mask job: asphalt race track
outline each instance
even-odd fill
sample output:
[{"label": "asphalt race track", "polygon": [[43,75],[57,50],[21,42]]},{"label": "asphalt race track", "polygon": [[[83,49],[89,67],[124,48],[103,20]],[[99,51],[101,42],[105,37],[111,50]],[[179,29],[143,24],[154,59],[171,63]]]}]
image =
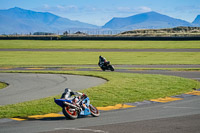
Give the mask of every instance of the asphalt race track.
[{"label": "asphalt race track", "polygon": [[[8,119],[2,119],[0,122],[0,132],[5,133],[9,133],[13,132],[17,133],[38,132],[62,133],[66,132],[75,133],[91,133],[95,132],[102,133],[116,133],[114,132],[139,133],[165,132],[180,133],[186,133],[190,132],[195,133],[199,133],[200,129],[199,122],[200,124],[200,96],[190,96],[183,99],[185,100],[171,102],[167,103],[160,103],[145,105],[133,108],[109,111],[102,111],[100,117],[89,117],[81,118],[74,120],[67,120],[63,117],[52,118],[48,118],[39,120],[16,121]],[[119,70],[117,71],[124,72],[142,73],[159,74],[173,75],[200,80],[200,72],[181,72],[161,71],[157,70],[151,71],[152,70],[144,71],[128,71]],[[63,75],[55,75],[55,80],[59,77],[63,80],[57,80],[58,84],[64,80]],[[34,75],[30,74],[33,78],[36,77],[32,81],[36,80],[38,76],[43,77],[43,73],[41,76],[38,74]],[[11,79],[15,77],[9,76],[10,74],[6,73],[2,73],[3,75],[7,75],[7,79]],[[18,74],[22,77],[25,76],[25,79],[27,79],[27,74]],[[60,92],[67,86],[61,83],[62,88]],[[67,77],[68,80],[72,80],[66,74],[64,77]],[[53,79],[54,75],[50,75],[46,80],[50,80],[48,78],[52,76]],[[24,83],[22,80],[20,83]],[[77,78],[75,81],[78,82]],[[31,82],[27,84],[32,84]]]},{"label": "asphalt race track", "polygon": [[9,86],[5,88],[0,90],[0,105],[13,104],[21,102],[33,100],[56,95],[60,95],[64,92],[65,88],[69,88],[72,90],[76,91],[99,85],[105,83],[106,81],[100,78],[91,77],[85,76],[72,75],[60,74],[32,74],[28,73],[24,74],[20,73],[0,73],[0,81],[5,82],[9,84]]},{"label": "asphalt race track", "polygon": [[[160,103],[146,104],[131,108],[108,111],[101,111],[100,117],[91,117],[79,118],[75,120],[67,120],[63,117],[48,118],[31,120],[19,121],[8,119],[0,119],[0,133],[31,133],[35,132],[54,133],[119,133],[200,133],[200,96],[188,95],[183,100],[164,103]],[[73,90],[78,90],[105,83],[105,80],[82,76],[78,76],[59,74],[33,74],[11,73],[0,73],[0,81],[4,81],[10,85],[6,88],[0,90],[0,105],[2,105],[37,99],[48,96],[53,95],[61,94],[66,87],[70,88]],[[158,74],[171,75],[194,79],[200,81],[200,71],[178,71],[156,70],[140,70],[116,69],[117,72],[150,74]],[[139,67],[144,68],[154,67],[159,68],[169,67],[176,68],[199,68],[200,65],[159,65],[139,65]],[[83,71],[99,71],[101,70],[83,68],[76,70]],[[138,65],[131,65],[122,67],[138,67]],[[177,52],[187,52],[188,50],[179,50]],[[195,50],[189,50],[191,52],[198,52],[199,49]],[[22,68],[16,68],[13,70],[25,70]],[[138,51],[131,51],[134,52],[141,52],[140,50]],[[48,70],[54,70],[49,68]]]}]

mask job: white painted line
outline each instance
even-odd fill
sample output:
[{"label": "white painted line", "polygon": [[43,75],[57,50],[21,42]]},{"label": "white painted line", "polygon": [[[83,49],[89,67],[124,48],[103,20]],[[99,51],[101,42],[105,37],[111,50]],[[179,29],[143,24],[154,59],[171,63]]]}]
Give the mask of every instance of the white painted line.
[{"label": "white painted line", "polygon": [[193,79],[200,80],[200,78],[190,78]]},{"label": "white painted line", "polygon": [[100,130],[89,129],[85,129],[73,128],[55,128],[55,130],[68,130],[81,131],[88,131],[96,133],[108,133],[108,132]]},{"label": "white painted line", "polygon": [[175,108],[180,109],[200,109],[200,108],[196,108],[188,107],[182,107],[170,106],[166,106],[162,108],[173,108],[177,109]]}]

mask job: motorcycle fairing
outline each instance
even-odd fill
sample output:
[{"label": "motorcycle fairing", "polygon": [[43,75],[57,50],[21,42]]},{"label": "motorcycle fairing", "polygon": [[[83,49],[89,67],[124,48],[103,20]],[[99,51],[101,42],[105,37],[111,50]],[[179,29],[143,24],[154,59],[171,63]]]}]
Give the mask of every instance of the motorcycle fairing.
[{"label": "motorcycle fairing", "polygon": [[72,101],[71,100],[61,99],[55,99],[55,101],[54,99],[55,103],[62,107],[64,107],[64,102],[72,103]]}]

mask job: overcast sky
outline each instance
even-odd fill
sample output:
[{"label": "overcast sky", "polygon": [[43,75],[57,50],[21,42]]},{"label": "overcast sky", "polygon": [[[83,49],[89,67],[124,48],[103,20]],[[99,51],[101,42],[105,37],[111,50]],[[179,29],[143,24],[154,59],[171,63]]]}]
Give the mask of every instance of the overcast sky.
[{"label": "overcast sky", "polygon": [[101,26],[107,22],[114,17],[126,17],[145,12],[153,11],[173,17],[185,20],[191,22],[194,20],[197,15],[200,15],[200,0],[0,0],[0,9],[6,9],[15,7],[42,12],[49,12],[62,17],[68,18],[72,20],[78,20],[84,22]]}]

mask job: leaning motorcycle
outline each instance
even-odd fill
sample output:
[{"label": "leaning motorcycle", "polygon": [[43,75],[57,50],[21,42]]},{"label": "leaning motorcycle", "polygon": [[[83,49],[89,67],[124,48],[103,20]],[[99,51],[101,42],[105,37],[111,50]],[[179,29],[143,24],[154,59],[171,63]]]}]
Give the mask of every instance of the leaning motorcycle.
[{"label": "leaning motorcycle", "polygon": [[55,103],[61,107],[62,109],[62,111],[66,118],[71,119],[75,119],[79,117],[80,116],[85,116],[92,115],[94,117],[98,117],[100,114],[99,110],[91,104],[90,103],[89,97],[86,96],[80,103],[81,104],[78,104],[74,101],[78,98],[76,97],[75,96],[72,100],[62,99],[54,99]]},{"label": "leaning motorcycle", "polygon": [[114,66],[111,65],[109,61],[108,62],[104,62],[102,66],[99,61],[98,66],[99,64],[99,66],[103,71],[108,70],[114,71]]}]

